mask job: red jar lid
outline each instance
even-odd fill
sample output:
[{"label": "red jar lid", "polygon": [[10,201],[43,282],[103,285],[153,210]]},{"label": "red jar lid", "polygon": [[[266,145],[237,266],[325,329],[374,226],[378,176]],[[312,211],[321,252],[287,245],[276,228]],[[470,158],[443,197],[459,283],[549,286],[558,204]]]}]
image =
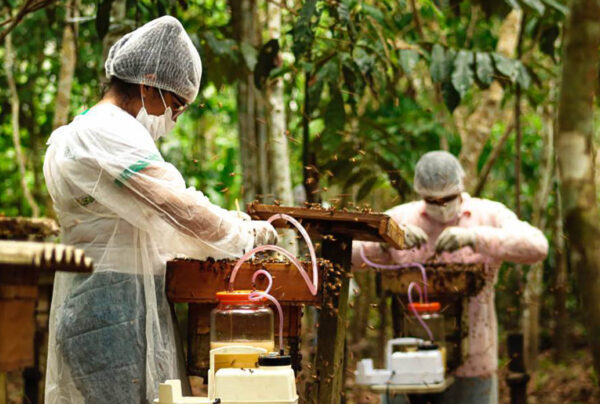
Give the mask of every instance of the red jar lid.
[{"label": "red jar lid", "polygon": [[408,309],[410,313],[413,313],[413,307],[416,312],[423,313],[436,312],[440,311],[441,306],[439,302],[430,302],[428,303],[409,303],[408,305]]},{"label": "red jar lid", "polygon": [[216,299],[220,302],[227,304],[262,304],[267,300],[264,297],[258,300],[251,301],[249,298],[250,294],[258,291],[254,290],[235,290],[233,291],[221,291],[216,293]]}]

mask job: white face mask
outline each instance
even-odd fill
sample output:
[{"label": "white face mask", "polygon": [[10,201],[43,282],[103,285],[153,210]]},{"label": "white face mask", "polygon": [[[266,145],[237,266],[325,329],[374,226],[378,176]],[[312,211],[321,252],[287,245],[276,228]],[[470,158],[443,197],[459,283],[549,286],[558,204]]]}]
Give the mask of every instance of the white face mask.
[{"label": "white face mask", "polygon": [[442,205],[438,205],[429,203],[425,203],[425,210],[426,214],[434,220],[443,223],[447,223],[457,218],[460,212],[461,205],[462,201],[462,197],[458,197]]},{"label": "white face mask", "polygon": [[142,103],[142,107],[137,114],[136,118],[149,132],[155,141],[169,133],[174,127],[176,122],[172,119],[172,112],[171,108],[166,106],[161,90],[158,90],[165,108],[163,115],[158,116],[149,114],[145,108],[143,96],[141,97]]}]

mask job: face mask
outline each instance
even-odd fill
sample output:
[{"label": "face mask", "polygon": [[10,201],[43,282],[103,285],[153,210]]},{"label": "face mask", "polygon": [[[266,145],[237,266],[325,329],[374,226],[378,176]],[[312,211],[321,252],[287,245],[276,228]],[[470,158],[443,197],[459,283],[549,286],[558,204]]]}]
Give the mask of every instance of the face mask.
[{"label": "face mask", "polygon": [[145,108],[143,96],[141,97],[142,103],[142,107],[138,113],[136,118],[150,133],[154,141],[167,134],[174,128],[175,122],[172,118],[172,112],[171,108],[166,106],[161,90],[159,88],[159,93],[164,106],[165,106],[165,112],[159,116],[149,114]]},{"label": "face mask", "polygon": [[462,200],[459,196],[451,201],[448,202],[444,205],[438,205],[429,203],[425,203],[425,210],[426,214],[434,220],[441,223],[447,223],[457,218],[459,214],[461,206]]}]

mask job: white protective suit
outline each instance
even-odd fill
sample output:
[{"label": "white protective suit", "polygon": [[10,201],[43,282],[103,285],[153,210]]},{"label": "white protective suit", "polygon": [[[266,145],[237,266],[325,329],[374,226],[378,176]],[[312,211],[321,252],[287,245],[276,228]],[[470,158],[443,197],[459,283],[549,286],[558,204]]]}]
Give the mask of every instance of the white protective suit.
[{"label": "white protective suit", "polygon": [[127,112],[112,104],[104,103],[96,106],[76,118],[73,122],[54,131],[49,140],[44,166],[44,175],[61,224],[63,242],[81,248],[94,260],[95,268],[93,275],[56,274],[51,311],[49,350],[46,383],[46,403],[129,403],[152,401],[156,394],[158,384],[166,378],[179,378],[173,326],[164,291],[165,263],[177,254],[201,259],[238,257],[253,247],[256,233],[252,222],[240,218],[238,214],[213,205],[201,192],[186,186],[183,178],[174,166],[164,161],[147,130]]}]

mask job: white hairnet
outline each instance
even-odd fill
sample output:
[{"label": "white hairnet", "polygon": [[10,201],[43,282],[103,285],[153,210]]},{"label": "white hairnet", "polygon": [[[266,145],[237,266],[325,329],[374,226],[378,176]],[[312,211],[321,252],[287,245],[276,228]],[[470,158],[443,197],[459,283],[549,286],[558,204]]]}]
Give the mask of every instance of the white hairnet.
[{"label": "white hairnet", "polygon": [[464,184],[463,182],[465,174],[461,165],[457,158],[453,155],[444,151],[433,151],[425,154],[420,158],[415,168],[414,185],[414,190],[420,195],[434,197],[442,197],[460,193],[464,190]]},{"label": "white hairnet", "polygon": [[114,76],[126,82],[136,84],[142,84],[173,92],[183,98],[189,103],[195,99],[199,90],[202,71],[202,66],[199,54],[181,23],[172,16],[163,16],[150,22],[120,38],[110,49],[105,65],[106,77]]}]

